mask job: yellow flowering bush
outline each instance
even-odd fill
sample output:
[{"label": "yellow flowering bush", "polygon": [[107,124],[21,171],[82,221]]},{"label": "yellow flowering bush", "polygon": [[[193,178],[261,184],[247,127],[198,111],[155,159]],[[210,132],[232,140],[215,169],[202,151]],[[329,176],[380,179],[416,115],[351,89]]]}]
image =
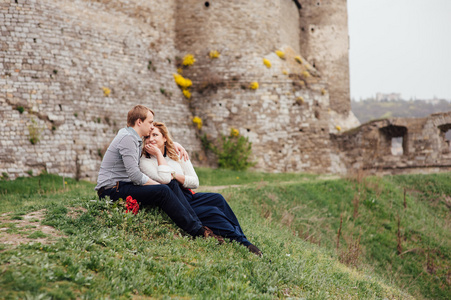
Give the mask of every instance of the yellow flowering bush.
[{"label": "yellow flowering bush", "polygon": [[302,74],[303,77],[307,78],[311,76],[309,72],[307,71],[303,71]]},{"label": "yellow flowering bush", "polygon": [[230,135],[234,137],[240,136],[239,135],[239,130],[234,128],[232,128],[231,131]]},{"label": "yellow flowering bush", "polygon": [[271,68],[271,63],[268,59],[264,58],[263,60],[263,64],[268,68]]},{"label": "yellow flowering bush", "polygon": [[220,53],[216,50],[212,50],[211,52],[210,50],[209,57],[213,59],[214,59],[219,57],[220,55]]},{"label": "yellow flowering bush", "polygon": [[337,125],[334,127],[339,131],[341,131],[341,126]]},{"label": "yellow flowering bush", "polygon": [[186,89],[192,85],[192,81],[189,79],[185,78],[181,75],[179,74],[175,74],[174,72],[173,76],[176,83],[179,86],[183,89]]},{"label": "yellow flowering bush", "polygon": [[322,90],[321,88],[321,94],[324,95],[325,95],[327,91],[323,88]]},{"label": "yellow flowering bush", "polygon": [[188,99],[192,98],[191,97],[191,94],[189,90],[185,89],[182,90],[184,96]]},{"label": "yellow flowering bush", "polygon": [[192,54],[189,54],[185,55],[183,59],[183,63],[181,63],[185,66],[190,66],[194,64],[196,60]]},{"label": "yellow flowering bush", "polygon": [[288,71],[284,69],[283,71],[282,69],[282,73],[285,75],[288,75]]},{"label": "yellow flowering bush", "polygon": [[110,95],[111,91],[110,89],[106,87],[102,87],[103,92],[105,97],[108,97]]},{"label": "yellow flowering bush", "polygon": [[181,75],[183,71],[182,68],[178,68],[177,71],[177,73]]},{"label": "yellow flowering bush", "polygon": [[202,124],[202,119],[200,117],[196,116],[192,119],[192,122],[196,125],[199,130],[202,128],[203,122]]},{"label": "yellow flowering bush", "polygon": [[250,86],[249,87],[254,90],[258,89],[259,87],[259,86],[258,82],[251,82]]},{"label": "yellow flowering bush", "polygon": [[275,52],[279,58],[284,59],[285,59],[285,54],[284,52],[280,50],[276,50]]},{"label": "yellow flowering bush", "polygon": [[297,62],[300,64],[304,63],[303,62],[300,56],[297,56],[294,58],[296,61]]},{"label": "yellow flowering bush", "polygon": [[296,98],[296,101],[301,104],[303,104],[305,101],[303,97],[301,96],[300,96]]}]

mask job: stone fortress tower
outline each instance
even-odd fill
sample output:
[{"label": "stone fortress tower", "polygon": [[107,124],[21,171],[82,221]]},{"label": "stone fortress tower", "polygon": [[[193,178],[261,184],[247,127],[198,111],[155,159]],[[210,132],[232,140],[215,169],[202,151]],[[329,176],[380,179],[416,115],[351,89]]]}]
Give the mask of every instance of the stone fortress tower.
[{"label": "stone fortress tower", "polygon": [[[252,142],[256,169],[271,172],[345,173],[354,168],[372,169],[374,159],[378,160],[378,169],[393,166],[394,157],[387,159],[388,147],[392,137],[404,136],[406,150],[402,162],[403,166],[418,167],[419,156],[429,168],[451,160],[443,133],[451,128],[451,116],[447,115],[424,121],[428,125],[411,127],[407,121],[381,122],[353,130],[349,134],[343,131],[358,125],[350,110],[347,17],[346,0],[291,0],[231,1],[209,0],[0,0],[0,127],[0,173],[3,178],[34,175],[44,171],[81,179],[96,180],[102,155],[119,128],[126,126],[126,113],[135,104],[143,104],[155,110],[156,120],[166,122],[175,139],[187,148],[196,164],[211,165],[201,145],[200,137],[204,135],[212,139],[236,129]],[[183,57],[191,53],[196,60],[193,65],[181,68],[181,76],[192,80],[190,100],[186,98],[174,80]],[[199,130],[192,122],[194,115],[203,119],[203,127]],[[422,143],[422,137],[436,135],[432,143]],[[442,152],[431,155],[436,147]],[[412,135],[410,130],[418,130],[418,135]],[[430,130],[422,134],[422,127]]]},{"label": "stone fortress tower", "polygon": [[[194,114],[200,116],[204,122],[203,132],[215,137],[220,133],[227,134],[230,128],[235,128],[250,138],[257,161],[257,168],[267,171],[292,172],[300,171],[335,172],[329,144],[329,133],[336,131],[335,124],[331,124],[330,90],[340,96],[336,101],[337,111],[335,115],[341,114],[344,120],[350,112],[349,83],[349,68],[347,62],[347,42],[346,1],[320,11],[328,17],[328,8],[337,16],[344,11],[344,16],[339,17],[335,29],[339,36],[331,35],[332,43],[345,37],[345,50],[340,44],[338,56],[346,56],[346,63],[330,66],[329,62],[337,56],[335,47],[316,47],[321,42],[302,36],[303,23],[314,24],[318,14],[311,20],[302,20],[305,7],[303,1],[281,0],[275,1],[269,0],[245,2],[241,1],[177,1],[176,24],[176,45],[181,54],[192,53],[197,63],[183,70],[183,75],[193,81],[193,92],[190,104]],[[309,49],[313,59],[327,58],[327,62],[321,65],[326,73],[342,72],[347,81],[334,80],[339,87],[331,87],[328,82],[304,55],[304,49]],[[209,57],[210,51],[219,51],[220,57],[213,59]],[[255,91],[249,88],[250,82],[258,82],[259,86]],[[285,58],[281,59],[275,54],[276,49],[284,52]],[[271,62],[271,68],[263,65],[263,58]]]},{"label": "stone fortress tower", "polygon": [[301,35],[301,45],[302,53],[306,58],[320,73],[322,77],[328,82],[332,123],[339,124],[345,129],[356,127],[360,124],[351,111],[350,92],[349,51],[348,19],[347,8],[347,0],[307,0],[302,2],[303,5],[300,11]]},{"label": "stone fortress tower", "polygon": [[304,7],[300,10],[301,42],[302,52],[309,62],[320,72],[322,77],[326,79],[329,84],[329,92],[331,109],[340,114],[347,114],[351,111],[350,100],[349,58],[348,18],[347,13],[347,0],[308,0],[302,2]]}]

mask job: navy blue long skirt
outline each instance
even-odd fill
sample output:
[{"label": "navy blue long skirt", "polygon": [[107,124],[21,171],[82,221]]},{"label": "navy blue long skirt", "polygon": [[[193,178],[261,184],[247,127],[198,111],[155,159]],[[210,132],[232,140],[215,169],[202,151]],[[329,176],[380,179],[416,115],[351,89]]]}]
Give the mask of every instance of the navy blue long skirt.
[{"label": "navy blue long skirt", "polygon": [[252,244],[246,238],[234,213],[222,195],[218,193],[198,193],[192,194],[191,191],[180,186],[177,181],[173,180],[168,184],[176,195],[183,195],[189,203],[204,226],[208,227],[216,234],[228,239],[234,240],[245,246]]}]

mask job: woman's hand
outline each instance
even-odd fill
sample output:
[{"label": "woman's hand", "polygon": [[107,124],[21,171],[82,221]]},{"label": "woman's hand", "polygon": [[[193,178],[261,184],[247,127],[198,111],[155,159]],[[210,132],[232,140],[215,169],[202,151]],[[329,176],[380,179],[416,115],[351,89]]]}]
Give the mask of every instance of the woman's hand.
[{"label": "woman's hand", "polygon": [[187,161],[189,160],[189,156],[187,152],[179,143],[175,142],[174,143],[174,147],[179,156],[184,160]]},{"label": "woman's hand", "polygon": [[144,148],[147,153],[158,158],[160,154],[162,156],[161,150],[157,147],[151,144],[147,144]]}]

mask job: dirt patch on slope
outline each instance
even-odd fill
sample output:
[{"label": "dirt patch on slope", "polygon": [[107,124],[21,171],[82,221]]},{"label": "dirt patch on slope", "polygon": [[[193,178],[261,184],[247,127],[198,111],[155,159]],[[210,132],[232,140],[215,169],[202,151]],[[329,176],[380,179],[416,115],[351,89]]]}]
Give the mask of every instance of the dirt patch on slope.
[{"label": "dirt patch on slope", "polygon": [[33,212],[23,215],[17,215],[13,213],[5,213],[0,216],[0,244],[7,245],[7,248],[18,246],[20,244],[27,244],[32,242],[44,244],[52,244],[57,238],[65,236],[53,227],[41,224],[41,223],[45,216],[45,209]]}]

